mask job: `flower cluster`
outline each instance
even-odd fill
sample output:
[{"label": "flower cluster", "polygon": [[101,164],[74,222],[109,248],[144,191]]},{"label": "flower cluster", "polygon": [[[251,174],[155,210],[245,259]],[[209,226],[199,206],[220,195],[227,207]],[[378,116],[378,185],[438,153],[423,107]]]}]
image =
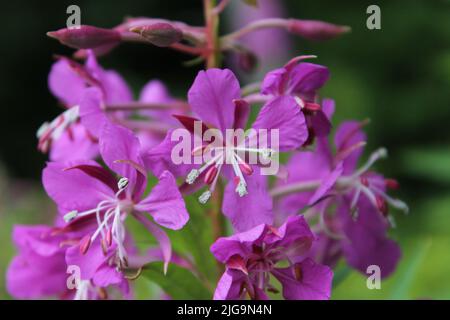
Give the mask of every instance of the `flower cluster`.
[{"label": "flower cluster", "polygon": [[[374,163],[388,154],[384,148],[374,151],[365,164],[357,166],[367,139],[362,130],[367,121],[347,121],[338,126],[331,145],[332,119],[335,108],[333,100],[321,98],[319,91],[330,78],[328,67],[309,62],[316,56],[298,56],[279,68],[268,72],[261,82],[242,87],[233,71],[219,68],[220,55],[233,54],[243,59],[255,55],[238,40],[259,29],[280,28],[310,40],[327,40],[346,32],[348,28],[319,21],[273,18],[256,20],[236,31],[217,39],[217,19],[229,1],[223,0],[215,7],[205,0],[206,27],[196,27],[179,22],[150,18],[131,18],[112,29],[83,26],[58,30],[48,35],[77,50],[74,58],[83,59],[84,63],[65,57],[58,57],[51,69],[48,80],[50,90],[65,110],[52,121],[44,123],[37,133],[39,151],[49,154],[49,161],[43,171],[42,180],[46,192],[56,205],[57,215],[52,226],[16,226],[12,236],[19,252],[7,270],[7,284],[10,295],[21,298],[53,296],[78,299],[133,298],[130,282],[148,262],[161,261],[163,273],[170,277],[170,265],[183,257],[182,265],[195,275],[201,277],[189,252],[174,252],[166,229],[180,230],[190,221],[185,202],[187,195],[196,194],[201,205],[214,201],[219,204],[215,208],[227,218],[219,233],[210,242],[210,253],[225,267],[214,292],[213,299],[266,299],[281,292],[284,299],[330,299],[333,275],[332,269],[342,256],[354,268],[362,272],[370,265],[379,265],[383,278],[394,270],[400,255],[400,248],[386,233],[395,223],[389,207],[407,211],[407,205],[387,194],[399,184],[373,171]],[[172,97],[162,81],[152,80],[145,85],[136,101],[123,78],[115,71],[103,69],[96,59],[126,41],[148,43],[198,56],[197,61],[205,61],[207,68],[199,72],[188,91],[186,100]],[[173,134],[181,128],[186,131],[194,146],[188,158],[201,157],[201,162],[175,163],[172,154],[178,146]],[[146,228],[157,246],[140,250],[126,222],[134,218]],[[274,176],[262,174],[278,152],[289,154],[288,162],[280,165]],[[197,124],[203,130],[215,130],[227,138],[209,139],[196,130]],[[241,137],[228,137],[226,130],[244,131]]]}]

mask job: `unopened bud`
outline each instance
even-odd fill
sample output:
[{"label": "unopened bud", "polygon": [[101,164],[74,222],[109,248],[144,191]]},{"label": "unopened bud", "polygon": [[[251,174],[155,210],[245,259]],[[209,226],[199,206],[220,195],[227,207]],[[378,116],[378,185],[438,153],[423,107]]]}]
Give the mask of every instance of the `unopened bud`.
[{"label": "unopened bud", "polygon": [[319,41],[328,40],[332,39],[342,34],[351,31],[350,27],[337,25],[321,21],[315,20],[307,20],[290,19],[288,22],[288,31],[298,35],[306,39]]},{"label": "unopened bud", "polygon": [[48,31],[47,35],[58,40],[63,44],[73,48],[80,49],[89,49],[107,45],[113,45],[118,43],[122,40],[119,32],[115,30],[109,29],[99,28],[92,26],[83,25],[78,28],[66,28],[55,31],[49,32]]},{"label": "unopened bud", "polygon": [[141,26],[132,28],[129,30],[140,35],[148,41],[152,43],[153,45],[161,47],[166,47],[178,42],[183,38],[183,32],[179,29],[168,23],[161,22],[145,26]]}]

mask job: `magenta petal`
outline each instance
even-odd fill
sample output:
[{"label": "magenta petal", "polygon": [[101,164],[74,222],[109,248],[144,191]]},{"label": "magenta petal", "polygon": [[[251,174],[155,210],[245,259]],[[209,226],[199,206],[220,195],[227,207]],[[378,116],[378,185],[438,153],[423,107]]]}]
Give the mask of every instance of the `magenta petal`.
[{"label": "magenta petal", "polygon": [[311,124],[314,130],[315,135],[319,137],[326,137],[330,133],[332,125],[326,114],[321,110],[320,110],[315,113],[315,114],[311,116]]},{"label": "magenta petal", "polygon": [[[154,175],[158,176],[162,174],[166,170],[170,172],[177,177],[186,176],[191,169],[195,166],[191,164],[175,164],[172,160],[171,154],[174,147],[179,144],[181,140],[179,141],[172,141],[171,138],[174,130],[169,130],[166,135],[163,141],[158,145],[143,154],[142,157],[146,168],[151,171]],[[189,153],[189,159],[191,156]]]},{"label": "magenta petal", "polygon": [[275,96],[283,94],[285,82],[285,80],[288,75],[286,68],[279,68],[274,70],[267,73],[264,78],[261,87],[261,93],[267,95],[275,95]]},{"label": "magenta petal", "polygon": [[51,256],[41,256],[35,253],[22,254],[13,258],[6,272],[6,287],[9,294],[14,297],[20,299],[33,299],[51,296],[55,296],[63,293],[67,290],[66,279],[67,281],[66,266],[64,259],[64,254],[61,252]]},{"label": "magenta petal", "polygon": [[367,199],[362,198],[358,202],[358,216],[355,222],[346,206],[342,206],[339,211],[340,216],[343,222],[343,229],[347,239],[342,241],[343,250],[349,264],[361,272],[366,273],[367,267],[371,265],[378,265],[381,270],[381,275],[383,278],[388,276],[394,271],[401,256],[401,251],[399,246],[392,240],[387,237],[387,232],[388,226],[384,218],[372,205]]},{"label": "magenta petal", "polygon": [[304,62],[297,65],[291,72],[290,91],[294,93],[300,93],[304,94],[313,93],[324,85],[329,78],[329,72],[328,68],[320,65],[309,63]]},{"label": "magenta petal", "polygon": [[[274,232],[270,232],[265,238],[264,242],[273,246],[282,247],[286,250],[283,254],[287,255],[292,258],[305,254],[311,247],[315,237],[310,229],[308,224],[303,216],[292,216],[288,217],[287,221]],[[284,255],[281,259],[286,259]]]},{"label": "magenta petal", "polygon": [[88,50],[88,57],[86,63],[86,68],[91,75],[100,83],[107,103],[121,103],[128,102],[133,100],[132,92],[123,78],[116,72],[112,70],[104,70],[98,63],[95,55],[92,50]]},{"label": "magenta petal", "polygon": [[265,224],[261,224],[245,232],[237,233],[232,236],[228,237],[222,237],[216,240],[211,246],[210,250],[217,260],[223,263],[227,263],[230,258],[236,255],[238,255],[244,258],[250,253],[252,252],[252,247],[253,243],[260,244],[267,230],[267,226]]},{"label": "magenta petal", "polygon": [[159,177],[159,183],[155,186],[147,197],[135,206],[136,210],[148,212],[158,224],[167,228],[175,230],[181,229],[185,225],[189,218],[188,212],[187,212],[184,201],[178,189],[175,179],[171,173],[165,170]]},{"label": "magenta petal", "polygon": [[240,299],[241,284],[243,283],[245,276],[243,273],[238,271],[227,269],[222,276],[219,281],[217,285],[216,289],[214,293],[214,300],[236,300]]},{"label": "magenta petal", "polygon": [[70,126],[70,134],[67,129],[58,139],[52,141],[50,153],[50,159],[53,161],[66,161],[88,159],[94,159],[98,154],[98,144],[91,139],[83,125],[78,123]]},{"label": "magenta petal", "polygon": [[106,102],[111,104],[116,103],[124,103],[129,102],[133,100],[133,96],[131,90],[121,75],[114,71],[110,70],[104,73],[102,84],[106,94]]},{"label": "magenta petal", "polygon": [[41,225],[28,226],[24,225],[16,225],[13,230],[13,234],[12,236],[14,244],[22,251],[31,251],[42,257],[47,257],[52,256],[62,251],[60,243],[63,239],[57,236],[51,236],[53,229],[52,227]]},{"label": "magenta petal", "polygon": [[158,242],[160,246],[163,258],[164,264],[164,272],[167,272],[168,265],[171,260],[172,254],[172,249],[170,240],[167,234],[163,230],[148,219],[147,217],[140,213],[134,213],[133,216],[146,227],[149,232],[153,235]]},{"label": "magenta petal", "polygon": [[[292,267],[284,268],[275,268],[272,273],[281,283],[283,286],[283,295],[285,299],[292,300],[325,300],[330,299],[333,274],[332,270],[328,267],[316,263],[312,259],[308,258],[302,262],[297,264]],[[294,268],[299,268],[300,279],[297,279],[295,273]]]},{"label": "magenta petal", "polygon": [[194,112],[199,116],[201,120],[216,127],[224,132],[224,130],[232,128],[234,121],[235,106],[233,100],[240,98],[240,88],[239,83],[232,71],[225,69],[209,69],[206,71],[200,71],[194,81],[188,93],[188,100]]},{"label": "magenta petal", "polygon": [[69,62],[65,59],[61,59],[53,64],[48,78],[48,85],[53,95],[63,102],[66,106],[71,107],[78,104],[80,101],[86,88],[85,81],[74,71]]},{"label": "magenta petal", "polygon": [[172,101],[172,98],[169,93],[165,85],[161,81],[157,80],[151,80],[144,86],[140,93],[139,100],[140,102],[153,103],[167,103]]},{"label": "magenta petal", "polygon": [[[328,176],[330,172],[331,161],[328,153],[323,147],[317,148],[315,152],[304,152],[296,153],[292,156],[287,165],[287,169],[289,173],[286,181],[278,184],[280,186],[288,184],[311,181],[321,181],[323,178]],[[302,192],[283,197],[280,203],[280,208],[282,212],[289,214],[294,214],[307,205],[310,199],[313,195],[313,192]]]},{"label": "magenta petal", "polygon": [[90,133],[96,137],[98,137],[101,129],[104,123],[108,121],[108,119],[103,108],[103,94],[100,89],[93,87],[85,90],[85,92],[80,102],[79,107],[79,113],[82,124],[88,129]]},{"label": "magenta petal", "polygon": [[80,276],[81,280],[91,280],[95,275],[98,269],[107,259],[103,252],[100,242],[100,240],[98,237],[90,246],[88,250],[84,254],[80,252],[80,247],[81,246],[77,245],[67,248],[65,258],[67,266],[78,266],[80,271]]},{"label": "magenta petal", "polygon": [[[263,106],[252,127],[257,130],[265,129],[268,130],[267,137],[270,138],[270,130],[279,130],[279,151],[288,151],[300,147],[306,140],[308,136],[308,133],[304,116],[295,100],[291,97],[287,96],[281,96],[270,101]],[[274,146],[276,142],[269,140],[269,146]]]},{"label": "magenta petal", "polygon": [[102,287],[106,287],[110,285],[120,284],[124,281],[126,281],[124,278],[123,274],[117,270],[116,266],[112,265],[109,265],[108,262],[104,262],[96,271],[92,279],[95,286]]},{"label": "magenta petal", "polygon": [[273,220],[272,204],[272,200],[266,189],[266,177],[259,174],[256,170],[252,175],[246,178],[248,194],[242,197],[239,196],[235,191],[235,186],[233,182],[228,182],[227,186],[225,190],[222,208],[223,213],[230,219],[236,231],[240,232],[245,231],[260,224],[272,224]]},{"label": "magenta petal", "polygon": [[105,163],[115,172],[121,176],[127,178],[129,182],[127,193],[131,195],[133,200],[137,201],[145,190],[146,184],[146,173],[141,156],[141,149],[139,140],[132,131],[127,128],[116,125],[106,121],[101,131],[99,145],[100,152]]},{"label": "magenta petal", "polygon": [[64,163],[49,162],[44,170],[42,179],[44,187],[48,195],[55,201],[59,208],[69,211],[74,210],[82,211],[96,208],[98,203],[110,197],[114,197],[114,193],[109,186],[79,170],[64,170],[74,166],[83,164],[87,165],[98,166],[97,162],[91,161],[75,161]]},{"label": "magenta petal", "polygon": [[322,109],[329,121],[331,121],[333,115],[335,111],[335,101],[332,99],[327,98],[322,100]]}]

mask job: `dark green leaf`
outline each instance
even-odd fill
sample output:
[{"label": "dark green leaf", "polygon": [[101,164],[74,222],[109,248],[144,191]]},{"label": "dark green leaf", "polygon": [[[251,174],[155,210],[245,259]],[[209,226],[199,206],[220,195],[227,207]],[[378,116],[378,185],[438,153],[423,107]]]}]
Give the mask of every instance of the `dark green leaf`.
[{"label": "dark green leaf", "polygon": [[178,266],[174,264],[170,264],[166,276],[163,272],[163,262],[156,262],[145,265],[141,275],[150,281],[155,283],[159,286],[173,299],[185,299],[189,300],[204,299],[212,299],[212,294],[196,276],[189,270]]}]

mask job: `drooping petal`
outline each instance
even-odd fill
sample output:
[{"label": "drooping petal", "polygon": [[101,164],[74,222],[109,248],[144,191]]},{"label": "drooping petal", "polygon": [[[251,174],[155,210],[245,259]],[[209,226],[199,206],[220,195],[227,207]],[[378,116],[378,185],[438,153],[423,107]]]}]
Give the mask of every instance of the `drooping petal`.
[{"label": "drooping petal", "polygon": [[164,272],[167,272],[168,265],[171,260],[172,254],[172,249],[170,240],[166,232],[152,222],[144,215],[137,213],[132,214],[138,221],[142,223],[155,238],[158,242],[162,253],[164,264]]},{"label": "drooping petal", "polygon": [[[268,146],[275,148],[277,143],[280,151],[288,151],[300,147],[306,140],[308,136],[308,133],[304,116],[295,100],[291,97],[287,96],[282,96],[272,100],[263,106],[255,121],[252,126],[253,129],[260,130],[267,130],[267,134],[265,139],[263,134],[258,133],[258,144],[265,143],[261,140],[268,140]],[[279,135],[279,141],[273,141],[270,139],[271,135],[271,130],[277,130]]]},{"label": "drooping petal", "polygon": [[325,300],[330,299],[333,274],[332,270],[329,267],[317,264],[312,259],[308,258],[303,261],[291,267],[285,268],[275,268],[272,273],[281,283],[283,287],[283,298],[290,300]]},{"label": "drooping petal", "polygon": [[158,224],[167,228],[175,230],[181,229],[185,225],[189,218],[188,212],[187,212],[184,201],[178,189],[175,179],[171,173],[165,170],[159,177],[159,182],[152,190],[148,196],[135,206],[136,210],[149,213]]},{"label": "drooping petal", "polygon": [[65,59],[60,59],[53,64],[50,72],[48,78],[48,85],[51,92],[68,107],[76,106],[80,101],[87,86],[83,78],[78,75],[70,65],[70,63]]},{"label": "drooping petal", "polygon": [[326,114],[321,110],[320,110],[315,113],[315,114],[311,116],[311,124],[313,129],[316,136],[321,137],[326,137],[330,133],[332,125]]},{"label": "drooping petal", "polygon": [[239,232],[245,231],[261,224],[272,224],[273,220],[272,203],[272,199],[268,193],[265,179],[267,177],[259,175],[259,170],[255,170],[255,172],[250,176],[246,178],[248,193],[241,198],[235,190],[236,186],[232,181],[228,183],[225,190],[222,208],[223,213],[230,219],[235,230]]},{"label": "drooping petal", "polygon": [[233,100],[240,98],[240,88],[239,83],[232,71],[225,69],[209,69],[206,71],[200,71],[195,80],[188,93],[188,101],[193,110],[199,117],[202,121],[213,125],[224,133],[226,129],[231,129],[234,122],[235,107]]},{"label": "drooping petal", "polygon": [[90,176],[80,170],[64,170],[79,165],[87,165],[100,167],[95,161],[72,161],[65,163],[49,162],[44,170],[42,179],[44,187],[48,195],[55,201],[59,208],[69,211],[74,210],[82,211],[96,208],[100,202],[114,196],[113,190],[101,181]]}]

